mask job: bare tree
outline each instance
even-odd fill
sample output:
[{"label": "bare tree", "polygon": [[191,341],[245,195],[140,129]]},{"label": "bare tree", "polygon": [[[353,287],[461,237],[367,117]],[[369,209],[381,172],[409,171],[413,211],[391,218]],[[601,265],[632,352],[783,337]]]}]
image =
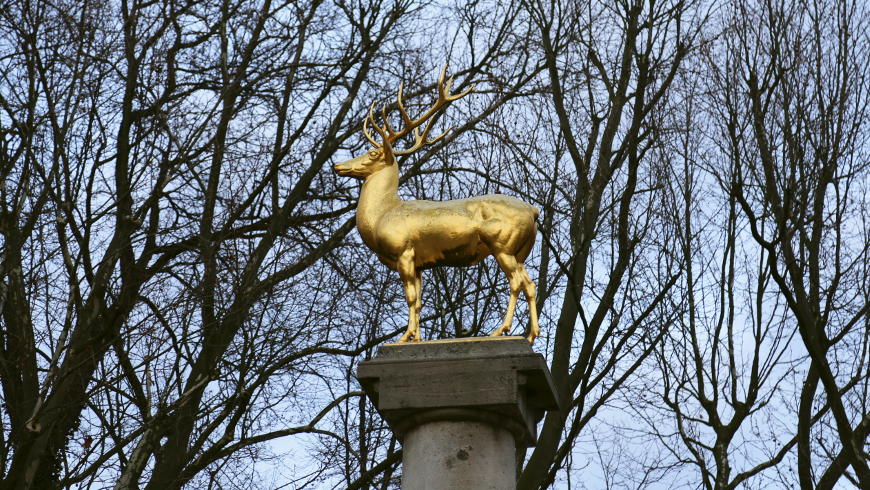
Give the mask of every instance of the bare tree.
[{"label": "bare tree", "polygon": [[[410,2],[249,2],[192,0],[157,2],[15,2],[2,8],[2,88],[0,92],[2,143],[2,345],[0,371],[4,395],[1,470],[7,488],[40,488],[115,484],[115,488],[176,488],[191,481],[250,487],[255,463],[269,457],[267,441],[305,433],[335,440],[346,453],[344,479],[362,478],[374,471],[387,483],[398,459],[394,441],[367,438],[367,419],[347,421],[359,438],[334,430],[336,414],[372,415],[348,377],[355,360],[399,329],[381,326],[384,315],[397,315],[389,301],[371,309],[366,320],[346,297],[368,298],[369,304],[383,303],[377,274],[358,255],[351,232],[355,193],[331,173],[329,165],[337,153],[359,148],[358,124],[369,101],[400,80],[410,81],[409,102],[430,91],[425,81],[447,52],[406,41],[423,30],[423,7]],[[452,68],[462,87],[495,75],[513,17],[509,15],[470,63]],[[301,482],[331,476],[332,466],[292,477]],[[482,102],[485,112],[507,100],[503,97]],[[360,335],[353,321],[377,326]],[[529,79],[520,72],[509,84]]]},{"label": "bare tree", "polygon": [[542,228],[551,265],[546,269],[564,289],[564,293],[550,295],[561,303],[550,308],[553,320],[551,369],[564,410],[547,414],[537,445],[521,475],[519,488],[548,488],[568,461],[579,435],[643,365],[659,344],[673,313],[666,300],[681,273],[674,226],[663,206],[662,168],[668,165],[652,150],[662,143],[661,113],[673,79],[690,50],[696,34],[691,5],[685,2],[594,2],[582,5],[570,2],[526,2],[528,15],[536,28],[535,42],[545,63],[547,89],[565,159],[564,183],[553,179],[564,214],[551,210],[550,225]]},{"label": "bare tree", "polygon": [[[682,440],[683,462],[695,465],[706,488],[767,487],[774,481],[785,488],[830,488],[843,476],[858,486],[865,486],[868,419],[867,370],[867,254],[866,199],[855,191],[866,174],[867,25],[861,5],[840,2],[784,5],[767,2],[749,4],[738,2],[721,9],[722,34],[703,49],[702,77],[693,77],[703,90],[693,90],[699,106],[686,114],[687,148],[683,197],[686,202],[684,239],[694,252],[687,256],[685,324],[669,353],[663,356],[664,400],[677,425],[669,438]],[[691,194],[691,187],[706,188],[706,206]],[[694,237],[689,227],[700,211],[703,224]],[[730,447],[735,440],[755,450],[738,452]],[[705,252],[708,243],[721,243]],[[665,441],[666,429],[657,433]],[[710,239],[721,234],[721,242]]]},{"label": "bare tree", "polygon": [[[459,91],[475,83],[476,93],[454,104],[436,124],[456,127],[439,144],[399,161],[403,198],[444,199],[499,192],[520,197],[541,209],[539,245],[527,261],[537,287],[542,336],[535,345],[547,355],[564,409],[547,415],[535,450],[517,456],[520,489],[572,486],[585,465],[597,466],[607,487],[686,486],[712,488],[791,486],[831,488],[844,480],[869,488],[867,468],[870,263],[867,207],[867,120],[868,13],[862,2],[733,2],[708,13],[703,2],[667,0],[477,2],[173,0],[104,2],[27,0],[0,4],[0,483],[5,488],[104,487],[397,488],[403,449],[356,386],[355,367],[407,327],[401,284],[362,244],[352,225],[358,183],[334,175],[330,166],[367,148],[359,127],[371,101],[390,103],[401,80],[410,112],[430,106],[434,75],[446,56]],[[494,263],[435,271],[427,277],[420,323],[428,338],[479,335],[500,323],[507,286]]]},{"label": "bare tree", "polygon": [[[787,435],[795,429],[778,416],[788,411],[788,400],[782,390],[797,378],[794,367],[803,361],[803,354],[793,352],[795,333],[788,322],[786,305],[771,283],[764,253],[755,249],[736,200],[720,187],[720,155],[709,150],[717,145],[706,137],[716,133],[716,114],[709,114],[704,91],[698,89],[707,82],[691,70],[676,83],[685,96],[671,114],[669,127],[681,128],[661,150],[675,161],[665,180],[674,221],[681,224],[677,232],[684,271],[671,299],[678,313],[657,353],[658,389],[634,392],[639,402],[633,405],[635,415],[645,421],[652,438],[645,443],[664,446],[667,456],[648,464],[648,471],[670,480],[682,472],[704,489],[736,488],[777,464],[795,447],[796,439]],[[710,52],[709,43],[700,52]]]},{"label": "bare tree", "polygon": [[[725,118],[721,126],[728,131],[728,189],[748,221],[753,237],[765,255],[767,269],[789,309],[794,323],[811,361],[802,385],[797,418],[798,472],[802,488],[830,487],[843,475],[862,487],[870,485],[866,448],[870,420],[867,385],[868,243],[865,199],[854,191],[867,171],[866,144],[868,26],[862,2],[818,2],[783,6],[765,2],[754,8],[737,7],[734,30],[729,38],[726,63],[731,90],[724,91]],[[835,438],[813,437],[821,446],[810,443],[814,414],[823,403],[830,412]],[[821,383],[823,397],[816,393]]]}]

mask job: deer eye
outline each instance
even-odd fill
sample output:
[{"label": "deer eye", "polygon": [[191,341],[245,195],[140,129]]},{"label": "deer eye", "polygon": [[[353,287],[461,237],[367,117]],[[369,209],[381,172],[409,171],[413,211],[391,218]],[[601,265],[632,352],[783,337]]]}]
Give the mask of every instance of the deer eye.
[{"label": "deer eye", "polygon": [[382,152],[379,150],[371,150],[369,153],[369,157],[371,160],[375,160],[379,159],[382,155]]}]

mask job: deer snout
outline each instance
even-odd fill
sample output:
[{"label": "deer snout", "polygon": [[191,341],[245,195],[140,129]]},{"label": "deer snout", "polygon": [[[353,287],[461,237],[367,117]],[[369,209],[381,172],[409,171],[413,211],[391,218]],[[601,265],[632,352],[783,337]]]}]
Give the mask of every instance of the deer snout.
[{"label": "deer snout", "polygon": [[367,154],[334,165],[335,172],[342,176],[346,176],[363,179],[372,172],[367,164],[370,160]]},{"label": "deer snout", "polygon": [[351,162],[343,162],[334,165],[334,171],[340,175],[347,175],[353,168]]}]

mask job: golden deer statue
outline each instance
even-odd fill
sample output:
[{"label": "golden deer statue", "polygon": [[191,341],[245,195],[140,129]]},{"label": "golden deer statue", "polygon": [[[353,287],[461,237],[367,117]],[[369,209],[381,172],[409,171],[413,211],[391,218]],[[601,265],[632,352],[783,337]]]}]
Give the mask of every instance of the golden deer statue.
[{"label": "golden deer statue", "polygon": [[[407,330],[398,342],[420,341],[419,316],[421,307],[422,271],[436,266],[471,266],[491,254],[509,279],[510,297],[503,324],[490,335],[499,336],[510,330],[519,292],[523,291],[529,305],[531,328],[527,339],[531,343],[540,335],[536,307],[536,288],[523,265],[535,242],[537,209],[517,199],[499,194],[438,202],[421,200],[403,201],[398,196],[399,173],[396,156],[410,154],[443,138],[449,130],[434,139],[428,139],[436,114],[449,103],[470,93],[474,86],[458,94],[450,94],[453,77],[445,82],[446,64],[439,77],[437,99],[433,106],[416,119],[411,118],[404,106],[402,83],[398,89],[397,106],[404,127],[395,131],[389,123],[386,105],[381,109],[383,127],[376,125],[373,102],[363,123],[363,133],[374,148],[363,155],[333,166],[339,175],[364,179],[357,207],[356,221],[358,230],[364,242],[388,268],[398,272],[403,283],[409,314]],[[411,147],[401,151],[394,149],[393,144],[413,130],[414,142]],[[381,143],[377,142],[368,129],[369,124],[380,137]]]}]

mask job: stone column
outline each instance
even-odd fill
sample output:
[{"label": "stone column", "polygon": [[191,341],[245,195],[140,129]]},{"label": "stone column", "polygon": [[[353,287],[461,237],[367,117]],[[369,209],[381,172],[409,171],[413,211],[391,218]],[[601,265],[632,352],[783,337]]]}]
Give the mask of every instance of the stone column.
[{"label": "stone column", "polygon": [[472,489],[515,490],[517,448],[533,446],[536,440],[536,428],[545,411],[557,409],[556,392],[543,356],[534,352],[524,337],[485,337],[400,344],[382,345],[374,359],[360,363],[357,376],[367,395],[403,445],[402,490],[441,490]]}]

